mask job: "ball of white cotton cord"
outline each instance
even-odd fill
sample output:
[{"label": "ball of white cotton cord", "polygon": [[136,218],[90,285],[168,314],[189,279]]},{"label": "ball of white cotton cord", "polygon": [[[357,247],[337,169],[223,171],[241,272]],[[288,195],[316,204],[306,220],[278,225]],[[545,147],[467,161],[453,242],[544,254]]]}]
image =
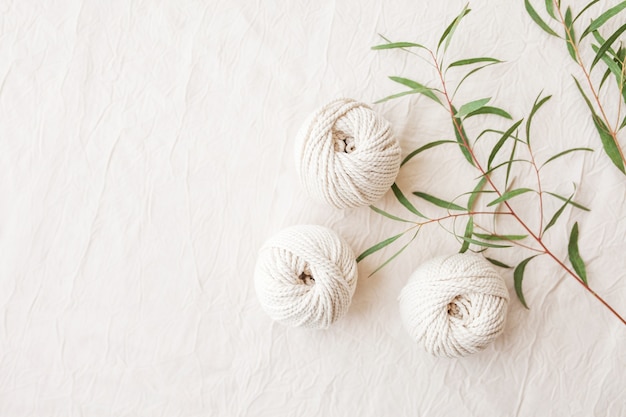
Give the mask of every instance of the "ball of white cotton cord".
[{"label": "ball of white cotton cord", "polygon": [[299,225],[285,229],[269,239],[260,250],[255,271],[255,285],[258,298],[263,308],[271,318],[283,324],[294,327],[327,328],[346,313],[355,290],[357,279],[357,266],[354,253],[346,241],[333,231],[325,227],[313,225]]},{"label": "ball of white cotton cord", "polygon": [[409,334],[430,353],[436,356],[456,357],[465,356],[479,351],[491,344],[503,330],[505,324],[509,295],[503,279],[483,257],[469,254],[456,254],[451,256],[436,258],[420,266],[411,276],[399,297],[401,318]]},{"label": "ball of white cotton cord", "polygon": [[390,188],[394,182],[399,170],[401,158],[401,149],[391,130],[390,124],[365,104],[351,99],[342,98],[330,102],[313,113],[303,125],[298,134],[295,147],[297,169],[302,183],[309,195],[317,200],[338,208],[350,208],[369,205],[380,199]]}]

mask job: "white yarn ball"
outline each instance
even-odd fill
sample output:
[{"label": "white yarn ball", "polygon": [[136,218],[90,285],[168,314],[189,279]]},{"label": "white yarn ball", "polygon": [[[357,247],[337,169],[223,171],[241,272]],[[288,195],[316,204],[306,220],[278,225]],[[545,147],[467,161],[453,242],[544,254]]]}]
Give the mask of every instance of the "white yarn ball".
[{"label": "white yarn ball", "polygon": [[355,290],[357,279],[357,266],[354,254],[348,243],[333,231],[325,227],[313,225],[300,225],[285,229],[268,240],[260,251],[255,272],[255,285],[258,298],[263,308],[271,318],[288,326],[299,326],[313,328],[327,328],[346,313]]},{"label": "white yarn ball", "polygon": [[487,260],[480,256],[465,254],[456,254],[451,256],[435,258],[419,267],[411,276],[408,283],[403,289],[399,298],[402,321],[411,336],[429,352],[436,356],[459,357],[480,351],[494,341],[504,328],[509,297],[503,278],[498,274]]},{"label": "white yarn ball", "polygon": [[351,99],[342,98],[329,103],[312,114],[299,131],[295,146],[297,171],[306,191],[315,199],[338,208],[347,208],[370,205],[380,199],[390,188],[394,182],[399,170],[401,159],[401,149],[391,130],[389,123],[365,104]]}]

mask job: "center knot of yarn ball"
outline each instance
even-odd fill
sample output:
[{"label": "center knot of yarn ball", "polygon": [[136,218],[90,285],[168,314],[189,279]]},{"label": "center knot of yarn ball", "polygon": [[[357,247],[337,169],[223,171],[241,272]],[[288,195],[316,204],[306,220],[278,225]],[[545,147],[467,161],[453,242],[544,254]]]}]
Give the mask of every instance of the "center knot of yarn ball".
[{"label": "center knot of yarn ball", "polygon": [[348,243],[330,229],[321,226],[309,225],[300,225],[285,229],[268,240],[260,250],[255,272],[255,285],[258,298],[263,308],[271,318],[288,326],[316,328],[327,328],[347,312],[357,281],[357,267],[355,257]]},{"label": "center knot of yarn ball", "polygon": [[342,98],[329,103],[312,114],[299,131],[295,145],[296,165],[302,184],[310,196],[319,201],[324,202],[338,208],[345,208],[369,205],[380,199],[390,188],[398,174],[401,157],[401,149],[391,130],[390,124],[365,104],[351,99]]},{"label": "center knot of yarn ball", "polygon": [[509,297],[507,289],[502,278],[483,257],[465,254],[457,254],[452,256],[436,258],[420,266],[412,275],[400,294],[400,311],[403,322],[410,335],[429,352],[437,356],[459,357],[480,351],[494,341],[504,328]]}]

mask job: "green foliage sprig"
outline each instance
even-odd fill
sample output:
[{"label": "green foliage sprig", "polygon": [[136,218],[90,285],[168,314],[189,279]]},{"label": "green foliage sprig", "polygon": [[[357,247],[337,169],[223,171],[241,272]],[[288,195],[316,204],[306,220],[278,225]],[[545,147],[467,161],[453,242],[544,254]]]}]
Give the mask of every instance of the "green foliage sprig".
[{"label": "green foliage sprig", "polygon": [[[606,38],[600,32],[603,26],[626,9],[626,1],[623,1],[591,20],[584,30],[580,31],[576,28],[577,24],[589,9],[600,0],[594,0],[587,4],[579,13],[574,16],[571,7],[567,7],[563,13],[560,0],[545,0],[545,9],[549,17],[548,22],[555,22],[560,28],[562,35],[558,34],[538,13],[529,0],[524,0],[526,10],[534,22],[549,35],[563,39],[570,56],[580,68],[584,79],[585,89],[576,76],[572,75],[576,86],[588,107],[605,152],[613,163],[622,173],[626,174],[626,161],[624,151],[618,139],[618,134],[626,125],[626,114],[622,120],[622,108],[626,101],[626,87],[625,66],[626,50],[619,39],[626,31],[626,24],[622,25]],[[606,81],[612,74],[617,86],[617,93],[619,97],[617,119],[614,123],[610,121],[599,93]],[[589,47],[593,50],[594,58],[590,66],[584,62],[581,52],[582,47]],[[595,85],[592,79],[592,72],[596,68],[604,68],[604,72],[599,85]],[[587,35],[592,35],[593,39]]]},{"label": "green foliage sprig", "polygon": [[[525,267],[538,256],[547,256],[613,313],[622,323],[626,322],[608,303],[589,287],[584,262],[579,252],[578,241],[579,234],[578,223],[573,224],[569,237],[568,250],[569,265],[545,245],[544,236],[557,222],[566,209],[589,210],[573,200],[575,190],[567,197],[543,188],[541,174],[544,167],[565,155],[575,152],[589,152],[593,149],[581,147],[568,149],[551,156],[540,163],[533,150],[531,139],[531,128],[533,117],[550,98],[539,93],[527,118],[515,121],[506,131],[488,128],[471,138],[465,128],[465,121],[481,114],[513,121],[512,116],[504,109],[489,105],[492,97],[476,99],[457,107],[452,103],[456,93],[463,83],[478,71],[502,61],[491,57],[466,58],[444,65],[444,57],[453,35],[462,20],[471,10],[466,6],[444,31],[434,51],[420,44],[409,42],[393,42],[381,36],[387,43],[374,46],[374,50],[399,49],[419,56],[434,67],[438,75],[438,87],[433,87],[407,78],[394,76],[388,78],[409,89],[384,98],[380,102],[415,94],[422,95],[443,108],[449,115],[455,138],[430,142],[409,153],[402,162],[402,167],[421,153],[440,146],[456,146],[467,162],[477,170],[477,178],[473,189],[450,200],[415,190],[412,195],[443,210],[443,215],[432,218],[424,215],[395,183],[391,189],[398,201],[414,220],[387,212],[371,205],[373,211],[394,221],[408,224],[406,230],[377,243],[360,254],[357,261],[393,244],[405,236],[411,236],[403,246],[371,273],[374,274],[402,253],[416,238],[423,227],[430,224],[438,224],[455,237],[460,245],[460,252],[471,251],[481,253],[487,250],[500,250],[512,247],[522,248],[531,254],[513,268],[492,257],[484,256],[497,267],[513,269],[514,287],[519,300],[528,309],[522,289]],[[540,218],[538,228],[532,228],[520,214],[516,207],[520,200],[532,195],[536,196]],[[468,69],[451,94],[446,74],[450,68]],[[515,185],[516,172],[521,165],[530,166],[533,184]],[[558,200],[560,206],[550,217],[544,216],[544,201],[547,197]],[[513,219],[517,229],[505,232],[499,231],[497,219],[504,217]],[[485,162],[478,157],[477,146],[487,147],[489,156]],[[457,231],[457,223],[464,222],[463,232]],[[451,229],[445,228],[448,222],[453,222]]]}]

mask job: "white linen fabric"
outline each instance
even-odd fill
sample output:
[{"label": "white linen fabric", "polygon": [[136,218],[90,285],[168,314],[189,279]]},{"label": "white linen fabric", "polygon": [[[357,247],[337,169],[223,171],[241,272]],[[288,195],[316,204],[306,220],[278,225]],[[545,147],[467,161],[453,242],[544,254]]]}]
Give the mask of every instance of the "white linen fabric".
[{"label": "white linen fabric", "polygon": [[[367,207],[339,210],[312,201],[299,182],[294,160],[294,142],[303,119],[334,97],[351,97],[367,104],[389,121],[404,155],[434,140],[455,140],[448,113],[427,97],[416,94],[374,105],[374,101],[406,90],[387,76],[401,76],[437,88],[439,79],[424,60],[400,50],[372,51],[371,46],[384,42],[379,36],[435,47],[444,29],[466,4],[465,0],[372,2],[367,0],[327,1],[164,0],[160,1],[0,1],[0,416],[173,416],[382,415],[551,416],[626,415],[625,388],[626,338],[624,327],[549,257],[538,257],[527,265],[523,286],[529,311],[514,298],[512,270],[501,270],[511,297],[505,331],[485,350],[461,359],[436,358],[419,348],[402,326],[397,299],[411,272],[428,259],[458,251],[460,244],[437,224],[425,225],[409,247],[375,275],[367,277],[413,237],[408,234],[358,263],[359,280],[348,313],[326,330],[285,327],[266,316],[256,296],[253,277],[258,251],[269,236],[295,224],[322,224],[343,236],[357,254],[411,226],[379,215]],[[569,196],[577,183],[575,200],[591,209],[591,213],[568,208],[545,236],[546,244],[567,264],[567,240],[574,221],[580,222],[580,254],[585,259],[590,286],[620,312],[626,315],[626,220],[626,179],[605,156],[585,104],[569,74],[578,71],[563,42],[544,33],[526,15],[523,1],[479,0],[457,28],[445,62],[487,55],[506,61],[476,73],[456,92],[456,105],[491,96],[490,105],[504,108],[517,120],[527,115],[539,91],[552,97],[532,119],[532,144],[540,161],[571,147],[592,147],[596,151],[568,154],[541,169],[544,189]],[[410,194],[418,190],[449,200],[473,188],[477,174],[453,143],[422,152],[401,168],[396,183],[410,201],[426,215],[437,216],[441,210]],[[507,129],[513,121],[485,115],[469,118],[464,127],[473,139],[485,128]],[[536,201],[522,196],[510,201],[535,230],[540,218]],[[418,220],[389,191],[375,206],[412,221]],[[512,248],[487,250],[488,255],[513,266],[533,253]],[[513,171],[516,187],[534,178],[533,171]],[[446,75],[452,87],[462,78],[463,68],[452,67]],[[551,216],[563,202],[545,198],[546,216]],[[604,0],[593,6],[590,16],[617,3]],[[487,147],[477,146],[478,158],[488,158]],[[601,93],[616,99],[608,81]],[[497,137],[486,135],[478,144],[496,143]],[[584,58],[589,65],[594,54],[586,47]],[[571,1],[573,9],[580,10],[585,2]],[[589,21],[576,21],[579,32]],[[620,19],[606,23],[616,30]]]}]

